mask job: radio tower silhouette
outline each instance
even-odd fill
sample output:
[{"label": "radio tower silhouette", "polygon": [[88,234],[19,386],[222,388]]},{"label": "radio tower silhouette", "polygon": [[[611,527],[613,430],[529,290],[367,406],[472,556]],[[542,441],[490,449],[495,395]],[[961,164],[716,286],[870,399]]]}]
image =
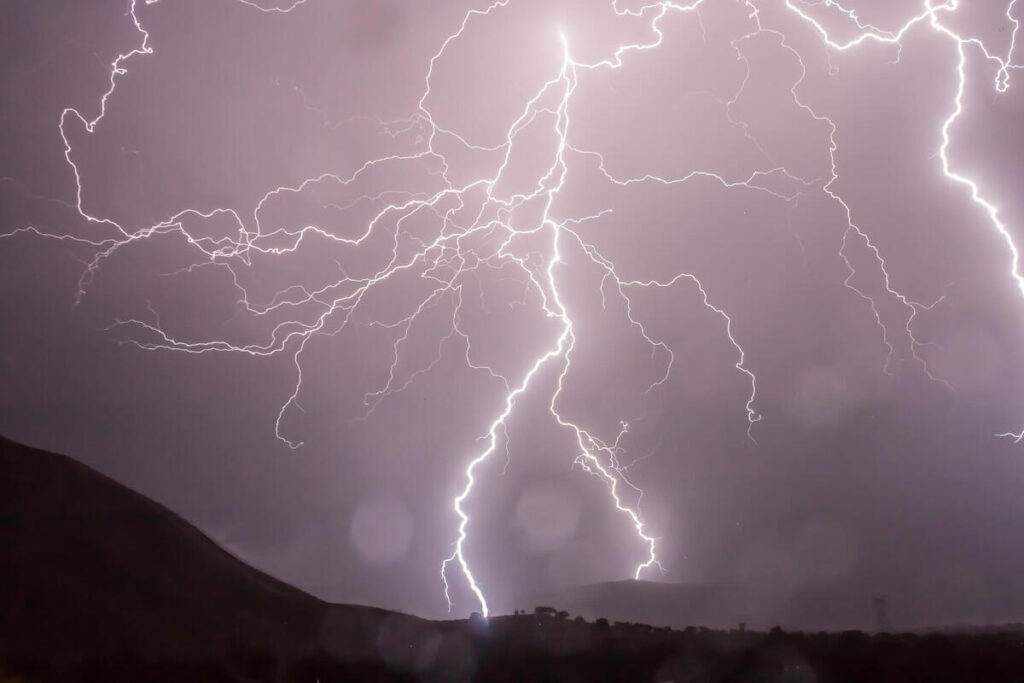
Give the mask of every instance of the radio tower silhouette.
[{"label": "radio tower silhouette", "polygon": [[887,600],[884,596],[874,596],[872,600],[874,612],[876,630],[882,632],[891,630],[891,622],[889,618]]}]

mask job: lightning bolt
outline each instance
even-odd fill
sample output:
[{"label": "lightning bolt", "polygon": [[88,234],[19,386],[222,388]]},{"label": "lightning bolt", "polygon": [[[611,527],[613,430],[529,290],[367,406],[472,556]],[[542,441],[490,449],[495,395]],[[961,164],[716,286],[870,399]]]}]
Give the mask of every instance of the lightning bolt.
[{"label": "lightning bolt", "polygon": [[[981,52],[982,58],[997,65],[994,87],[1000,94],[1010,88],[1010,70],[1023,68],[1012,61],[1020,24],[1013,14],[1018,0],[1010,0],[1004,13],[1012,25],[1011,40],[1005,55],[1000,55],[989,49],[982,40],[962,36],[942,21],[942,14],[953,14],[960,5],[960,0],[950,0],[937,4],[930,0],[924,0],[921,11],[895,30],[885,30],[861,23],[855,12],[831,0],[826,0],[825,4],[836,8],[856,25],[859,31],[854,37],[845,41],[836,40],[823,25],[802,8],[797,0],[785,0],[785,6],[814,30],[831,50],[845,52],[867,42],[896,45],[902,51],[902,39],[917,26],[924,25],[951,41],[957,52],[956,87],[951,110],[941,128],[941,143],[938,150],[942,173],[945,177],[967,189],[972,202],[982,209],[992,228],[1002,237],[1010,256],[1008,274],[1024,297],[1024,277],[1020,269],[1020,253],[1006,224],[1001,220],[997,207],[985,198],[977,182],[953,169],[949,154],[952,137],[951,131],[964,111],[963,99],[967,84],[968,48]],[[884,286],[888,294],[899,300],[910,312],[904,329],[911,342],[911,351],[928,377],[949,386],[948,382],[935,377],[916,350],[923,344],[914,337],[910,327],[920,310],[929,310],[941,301],[942,297],[927,305],[913,301],[893,288],[890,275],[879,251],[869,238],[853,221],[850,206],[830,188],[839,179],[835,157],[837,146],[835,141],[836,127],[831,119],[820,117],[831,126],[830,149],[832,164],[832,178],[824,189],[831,197],[842,205],[847,218],[847,232],[842,243],[845,251],[848,236],[855,233],[874,254],[884,276]],[[875,300],[855,288],[857,293],[870,302],[876,320],[881,327],[891,360],[894,349],[888,338],[888,331],[880,318]],[[1024,441],[1024,430],[1018,433],[1006,432],[995,436],[1012,438],[1016,442]],[[843,251],[842,255],[850,274],[846,282],[848,287],[855,270]]]},{"label": "lightning bolt", "polygon": [[[528,99],[498,145],[481,145],[436,121],[430,105],[436,66],[477,22],[508,7],[514,0],[500,0],[468,11],[430,59],[415,114],[400,120],[364,119],[395,141],[412,141],[409,153],[370,159],[347,174],[326,173],[267,191],[247,215],[230,208],[186,208],[157,223],[135,229],[90,212],[84,205],[82,176],[67,131],[73,126],[91,135],[101,123],[129,62],[155,53],[135,0],[126,9],[140,39],[137,46],[112,60],[108,85],[91,116],[71,107],[62,112],[58,127],[75,186],[73,208],[95,235],[82,236],[26,225],[4,235],[29,234],[73,243],[88,250],[76,297],[83,297],[103,263],[128,246],[161,236],[178,236],[196,253],[195,263],[171,275],[212,268],[227,274],[246,314],[272,323],[267,335],[244,344],[216,337],[201,341],[180,338],[166,330],[152,306],[149,319],[117,318],[106,330],[125,333],[124,342],[143,348],[196,354],[230,352],[259,356],[288,355],[297,378],[275,421],[275,435],[293,449],[303,444],[284,435],[282,419],[297,403],[303,386],[303,355],[310,339],[360,326],[393,335],[388,367],[378,386],[364,393],[365,420],[383,400],[400,393],[439,364],[448,348],[456,347],[472,371],[482,373],[501,391],[500,408],[481,438],[485,445],[467,460],[462,488],[451,503],[458,522],[452,553],[441,562],[440,576],[450,611],[454,607],[449,574],[457,569],[486,617],[490,611],[485,592],[466,555],[471,515],[468,508],[482,465],[504,445],[509,459],[508,422],[527,391],[552,383],[546,402],[551,419],[571,437],[575,451],[571,462],[606,486],[614,508],[628,520],[645,551],[634,568],[634,579],[660,565],[656,537],[646,524],[641,507],[644,492],[628,478],[628,469],[644,458],[622,463],[631,423],[624,418],[614,427],[586,425],[564,406],[565,387],[573,368],[578,329],[564,289],[568,255],[584,258],[602,273],[600,292],[603,304],[611,294],[623,303],[626,323],[662,362],[661,370],[645,390],[650,393],[670,379],[676,355],[668,343],[652,334],[634,311],[634,298],[654,289],[689,289],[722,323],[723,335],[735,352],[735,368],[750,384],[744,408],[749,440],[762,416],[757,409],[758,384],[733,321],[695,274],[683,271],[662,279],[626,272],[587,237],[587,224],[601,220],[611,209],[586,216],[558,216],[556,202],[572,169],[590,167],[612,186],[681,186],[696,180],[715,183],[727,190],[761,194],[793,211],[802,197],[823,193],[845,217],[839,254],[848,272],[843,283],[869,306],[888,353],[882,370],[888,374],[897,351],[893,330],[883,319],[877,299],[852,282],[857,273],[849,251],[859,244],[872,255],[886,296],[898,302],[906,313],[901,332],[922,372],[936,382],[950,386],[928,368],[913,328],[916,317],[943,301],[920,302],[897,289],[881,251],[854,218],[854,210],[834,188],[839,178],[837,124],[801,99],[799,91],[807,75],[806,62],[782,30],[764,25],[760,7],[775,3],[819,37],[829,53],[842,53],[868,42],[894,45],[898,61],[904,35],[926,28],[949,40],[958,53],[957,86],[950,113],[939,130],[941,173],[963,188],[1007,244],[1010,275],[1024,296],[1019,253],[1010,232],[976,181],[954,170],[949,154],[956,123],[963,111],[970,50],[996,66],[995,89],[1004,93],[1010,86],[1019,21],[1013,15],[1018,0],[1010,0],[1005,13],[1013,27],[1009,50],[999,55],[979,39],[961,36],[943,20],[960,6],[956,0],[938,4],[928,0],[901,26],[887,30],[861,20],[854,10],[833,2],[726,0],[659,1],[628,10],[612,0],[615,15],[646,20],[648,39],[616,46],[609,58],[588,63],[574,58],[567,35],[560,33],[562,52],[558,70]],[[704,170],[673,177],[651,174],[623,176],[599,152],[572,142],[571,107],[580,78],[597,78],[664,44],[664,19],[675,12],[693,16],[707,41],[701,7],[712,1],[737,3],[746,9],[749,31],[730,44],[748,71],[731,99],[719,100],[725,119],[759,150],[764,166],[735,179]],[[775,162],[734,110],[751,77],[744,44],[758,36],[768,37],[795,57],[801,72],[789,91],[795,105],[828,129],[829,177],[806,179]],[[511,280],[523,288],[519,306],[535,305],[556,330],[518,378],[481,361],[463,319],[467,284],[482,272]],[[358,205],[382,205],[354,236],[341,236],[322,226],[264,228],[265,206],[280,197],[354,187],[369,171],[396,165],[415,165],[434,184],[430,190],[396,188],[343,203],[320,201],[323,207],[343,211]],[[261,300],[251,293],[243,274],[260,258],[295,254],[304,244],[324,242],[344,252],[384,244],[389,256],[370,272],[349,274],[339,261],[339,276],[316,287],[295,284]],[[548,125],[555,138],[546,168],[529,191],[509,192],[501,188],[524,131],[535,125]],[[408,312],[392,318],[363,316],[374,293],[407,277],[417,278],[428,289]],[[415,331],[429,312],[450,311],[450,331],[439,338],[428,362],[411,370],[402,367]],[[444,145],[501,158],[491,173],[466,181],[456,180]],[[853,39],[837,40],[814,15],[818,6],[829,6],[855,30]],[[226,218],[237,230],[237,236],[205,237],[186,226]],[[273,6],[237,0],[258,12],[287,13],[299,10],[308,0]],[[355,119],[332,122],[294,85],[306,108],[323,116],[325,125],[346,125]],[[425,238],[406,226],[430,220],[437,231]],[[539,205],[539,217],[524,224],[518,213]],[[1024,432],[998,434],[1022,442]],[[791,190],[781,192],[773,181],[783,180]]]}]

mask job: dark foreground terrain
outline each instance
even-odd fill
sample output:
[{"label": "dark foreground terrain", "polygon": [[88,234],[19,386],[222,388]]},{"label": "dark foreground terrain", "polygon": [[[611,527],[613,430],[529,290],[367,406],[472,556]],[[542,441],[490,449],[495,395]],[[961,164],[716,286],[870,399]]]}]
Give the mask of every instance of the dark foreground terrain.
[{"label": "dark foreground terrain", "polygon": [[239,561],[170,511],[69,459],[0,439],[0,682],[93,681],[100,683],[285,681],[307,683],[345,681],[557,681],[642,683],[646,681],[815,683],[833,681],[884,683],[891,681],[1024,682],[1024,626],[968,634],[868,635],[855,631],[813,634],[657,628],[643,624],[590,621],[554,612],[437,623],[368,607],[327,604],[265,575]]}]

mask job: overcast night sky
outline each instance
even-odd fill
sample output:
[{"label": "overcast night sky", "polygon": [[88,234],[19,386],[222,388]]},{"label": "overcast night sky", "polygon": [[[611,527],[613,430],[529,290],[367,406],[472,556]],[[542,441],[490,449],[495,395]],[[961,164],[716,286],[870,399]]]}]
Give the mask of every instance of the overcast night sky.
[{"label": "overcast night sky", "polygon": [[[493,611],[511,611],[525,595],[632,576],[649,551],[628,515],[615,509],[606,478],[587,472],[573,424],[655,544],[659,562],[640,576],[655,581],[752,584],[781,594],[824,580],[891,597],[895,623],[1024,620],[1024,445],[995,435],[1024,429],[1024,297],[1013,279],[1009,245],[966,187],[942,173],[943,125],[956,108],[959,35],[966,55],[963,113],[949,129],[951,168],[975,181],[1017,244],[1024,244],[1024,71],[1010,69],[1005,93],[995,86],[1024,9],[1007,0],[966,2],[915,23],[897,44],[869,40],[847,50],[828,49],[812,18],[841,43],[862,31],[834,6],[822,2],[707,0],[694,9],[587,0],[429,1],[310,0],[293,7],[229,0],[162,0],[134,9],[152,52],[125,59],[100,119],[114,59],[143,45],[127,1],[0,0],[0,325],[0,434],[73,457],[168,506],[247,562],[327,600],[371,604],[437,618],[449,614],[439,570],[459,534],[453,500],[466,487],[466,465],[485,453],[463,507],[470,518],[463,554]],[[925,10],[922,1],[848,2],[866,30],[894,32]],[[456,615],[480,608],[456,562],[447,572]]]}]

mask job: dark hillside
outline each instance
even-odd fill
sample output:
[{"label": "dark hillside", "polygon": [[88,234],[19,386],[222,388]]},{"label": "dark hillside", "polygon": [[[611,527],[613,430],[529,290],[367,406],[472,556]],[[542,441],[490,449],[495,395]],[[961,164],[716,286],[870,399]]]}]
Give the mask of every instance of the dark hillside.
[{"label": "dark hillside", "polygon": [[[435,622],[370,607],[329,605],[245,565],[172,512],[72,460],[0,439],[0,683],[311,683],[408,681],[421,683],[557,681],[642,683],[678,681],[791,683],[941,681],[1024,681],[1024,639],[1019,628],[994,629],[972,634],[868,636],[859,632],[809,634],[692,628],[680,631],[629,621],[588,620],[548,608],[534,614]],[[661,601],[670,607],[696,609],[705,599],[699,594],[675,596],[672,586],[639,586]],[[609,585],[602,591],[590,586],[576,598],[606,598],[616,606],[638,586]]]},{"label": "dark hillside", "polygon": [[282,648],[292,648],[316,635],[325,606],[317,600],[240,562],[171,511],[66,457],[30,448],[0,438],[0,564],[3,576],[0,588],[0,651],[26,653],[44,644],[48,655],[66,659],[87,653],[94,656],[109,653],[188,657],[221,650],[236,642],[273,643]]}]

